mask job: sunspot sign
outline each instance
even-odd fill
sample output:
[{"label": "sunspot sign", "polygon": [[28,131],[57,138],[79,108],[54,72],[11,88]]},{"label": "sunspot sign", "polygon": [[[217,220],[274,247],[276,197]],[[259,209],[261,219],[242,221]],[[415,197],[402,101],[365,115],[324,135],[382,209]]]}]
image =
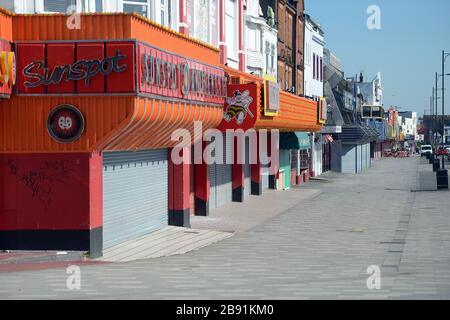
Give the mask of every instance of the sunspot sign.
[{"label": "sunspot sign", "polygon": [[228,85],[227,94],[223,112],[223,118],[219,128],[220,130],[224,131],[228,129],[241,129],[245,131],[253,127],[257,119],[257,84],[236,84],[234,85]]}]

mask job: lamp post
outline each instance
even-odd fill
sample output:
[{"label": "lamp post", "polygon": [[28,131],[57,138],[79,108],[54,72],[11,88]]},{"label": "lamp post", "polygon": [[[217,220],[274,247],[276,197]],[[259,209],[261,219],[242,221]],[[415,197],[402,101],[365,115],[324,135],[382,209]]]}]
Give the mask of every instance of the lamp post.
[{"label": "lamp post", "polygon": [[[441,145],[443,149],[444,147],[444,137],[445,117],[445,96],[444,92],[445,88],[445,75],[446,77],[445,70],[445,61],[448,56],[450,56],[450,53],[446,53],[443,49],[442,54],[442,98],[441,96],[442,104],[442,138]],[[445,169],[445,159],[443,154],[442,157],[442,169]]]}]

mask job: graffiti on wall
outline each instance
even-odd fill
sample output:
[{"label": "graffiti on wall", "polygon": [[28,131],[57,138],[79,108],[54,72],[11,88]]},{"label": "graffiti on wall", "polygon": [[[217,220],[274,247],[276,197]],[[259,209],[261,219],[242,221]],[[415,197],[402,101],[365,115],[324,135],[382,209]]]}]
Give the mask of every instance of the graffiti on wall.
[{"label": "graffiti on wall", "polygon": [[16,180],[24,186],[31,194],[32,199],[34,199],[42,203],[46,209],[49,208],[52,202],[52,192],[57,186],[57,184],[63,184],[67,182],[72,171],[67,160],[47,160],[41,162],[40,166],[36,169],[21,170],[16,160],[10,160],[7,161],[8,174],[16,178]]}]

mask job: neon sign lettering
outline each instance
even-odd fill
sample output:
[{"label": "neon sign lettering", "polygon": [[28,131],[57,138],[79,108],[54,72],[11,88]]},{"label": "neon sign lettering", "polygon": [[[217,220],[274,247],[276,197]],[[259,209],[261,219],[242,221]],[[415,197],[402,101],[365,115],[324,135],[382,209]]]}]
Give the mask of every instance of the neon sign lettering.
[{"label": "neon sign lettering", "polygon": [[164,60],[148,54],[142,54],[142,82],[148,85],[173,90],[179,90],[183,96],[190,94],[197,94],[203,96],[222,97],[226,97],[227,93],[227,81],[226,77],[216,75],[200,70],[190,68],[189,64],[185,62],[176,64]]},{"label": "neon sign lettering", "polygon": [[122,54],[118,51],[116,51],[114,56],[105,58],[101,60],[96,59],[88,60],[79,60],[72,64],[60,65],[55,67],[52,72],[45,65],[44,61],[37,61],[29,63],[23,70],[23,75],[32,81],[29,80],[24,82],[24,86],[28,88],[34,88],[43,85],[59,84],[62,80],[71,81],[84,80],[86,86],[91,85],[91,79],[100,73],[101,75],[106,76],[114,72],[119,73],[125,71],[127,67],[127,64],[120,65],[120,61],[125,59],[126,55]]}]

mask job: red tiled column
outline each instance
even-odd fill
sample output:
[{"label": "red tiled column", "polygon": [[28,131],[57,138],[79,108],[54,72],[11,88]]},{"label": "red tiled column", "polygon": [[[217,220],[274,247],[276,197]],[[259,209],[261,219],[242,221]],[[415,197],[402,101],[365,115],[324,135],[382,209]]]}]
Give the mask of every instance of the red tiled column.
[{"label": "red tiled column", "polygon": [[[169,163],[168,167],[169,171],[169,196],[168,194],[169,201],[168,208],[169,206],[168,220],[170,225],[186,227],[190,227],[190,216],[189,212],[190,198],[190,166],[189,162],[191,158],[190,155],[190,149],[188,148],[181,151],[183,158],[183,163],[179,164],[174,164],[170,156],[169,157]],[[168,150],[171,155],[172,148]]]},{"label": "red tiled column", "polygon": [[[208,166],[204,161],[202,156],[202,163],[194,165],[195,175],[195,215],[202,216],[209,216],[209,209],[210,187],[210,180]],[[206,142],[203,142],[202,153],[206,145]]]},{"label": "red tiled column", "polygon": [[[260,154],[259,156],[260,149],[260,145],[259,147],[260,139],[258,134],[257,136],[257,144],[256,153],[257,151],[256,157],[257,163],[253,164],[251,164],[251,194],[254,195],[261,195],[262,193],[262,180]],[[250,148],[250,152],[252,152],[253,148]],[[249,159],[252,159],[251,155]]]},{"label": "red tiled column", "polygon": [[[244,202],[244,182],[245,180],[243,160],[238,161],[238,148],[240,147],[237,142],[238,140],[235,136],[234,149],[234,161],[232,165],[232,202]],[[243,159],[245,159],[245,151],[243,155]],[[241,148],[242,151],[245,148]]]}]

